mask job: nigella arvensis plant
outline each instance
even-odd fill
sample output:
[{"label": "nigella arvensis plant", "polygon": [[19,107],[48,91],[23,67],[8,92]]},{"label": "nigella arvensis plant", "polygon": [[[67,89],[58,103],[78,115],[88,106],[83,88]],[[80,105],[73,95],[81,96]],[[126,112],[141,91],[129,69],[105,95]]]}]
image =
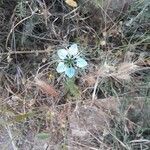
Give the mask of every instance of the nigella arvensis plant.
[{"label": "nigella arvensis plant", "polygon": [[58,73],[62,73],[64,72],[66,76],[69,76],[67,77],[72,78],[75,74],[77,69],[79,68],[83,68],[87,66],[87,63],[85,59],[81,58],[81,56],[79,52],[77,44],[73,44],[67,49],[59,49],[57,52],[58,56],[60,60],[59,59],[59,63],[56,69]]}]

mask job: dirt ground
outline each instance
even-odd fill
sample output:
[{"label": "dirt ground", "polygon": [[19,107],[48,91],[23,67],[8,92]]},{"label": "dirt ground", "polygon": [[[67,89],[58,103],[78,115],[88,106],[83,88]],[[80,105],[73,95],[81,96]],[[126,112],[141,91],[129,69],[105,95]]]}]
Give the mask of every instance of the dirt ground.
[{"label": "dirt ground", "polygon": [[[150,2],[147,0],[94,0],[92,1],[86,0],[2,0],[0,2],[0,149],[3,150],[145,150],[150,148],[150,22]],[[70,79],[63,73],[58,73],[56,68],[59,63],[58,52],[61,49],[68,49],[73,44],[77,44],[79,53],[86,61],[88,66],[83,69],[76,67],[76,74]]]}]

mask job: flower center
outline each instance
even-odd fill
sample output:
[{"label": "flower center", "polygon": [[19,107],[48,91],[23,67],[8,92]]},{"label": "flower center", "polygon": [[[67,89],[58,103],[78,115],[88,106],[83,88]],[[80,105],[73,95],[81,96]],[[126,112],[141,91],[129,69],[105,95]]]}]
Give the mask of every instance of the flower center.
[{"label": "flower center", "polygon": [[76,58],[74,58],[73,54],[72,56],[68,56],[68,54],[65,60],[64,58],[64,64],[68,66],[69,67],[73,67],[75,63]]}]

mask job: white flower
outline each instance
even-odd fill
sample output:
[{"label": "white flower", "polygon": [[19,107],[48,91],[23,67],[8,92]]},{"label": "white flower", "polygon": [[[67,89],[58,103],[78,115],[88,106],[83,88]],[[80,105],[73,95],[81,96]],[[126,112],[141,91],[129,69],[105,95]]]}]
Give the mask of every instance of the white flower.
[{"label": "white flower", "polygon": [[58,73],[63,73],[64,71],[66,75],[70,78],[72,78],[75,74],[75,68],[76,66],[80,68],[82,68],[86,66],[87,66],[87,62],[85,61],[86,60],[80,57],[78,52],[78,48],[77,44],[72,44],[69,48],[68,50],[64,49],[59,49],[57,53],[60,59],[61,60],[56,69]]}]

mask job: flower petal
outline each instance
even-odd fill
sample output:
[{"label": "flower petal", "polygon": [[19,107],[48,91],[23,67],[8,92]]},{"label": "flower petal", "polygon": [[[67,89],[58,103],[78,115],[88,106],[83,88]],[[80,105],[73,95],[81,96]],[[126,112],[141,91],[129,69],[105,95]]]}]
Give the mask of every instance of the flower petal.
[{"label": "flower petal", "polygon": [[80,58],[77,58],[76,62],[77,64],[76,65],[81,68],[85,67],[86,65],[87,67],[87,62],[82,58],[78,57]]},{"label": "flower petal", "polygon": [[56,69],[58,73],[61,73],[67,70],[65,69],[67,68],[65,64],[62,62],[60,62],[57,67]]},{"label": "flower petal", "polygon": [[72,67],[68,67],[70,68],[66,68],[65,73],[69,78],[72,78],[73,77],[75,73],[75,69]]},{"label": "flower petal", "polygon": [[70,56],[71,55],[72,56],[73,55],[74,56],[78,54],[78,48],[77,44],[72,44],[69,48],[68,52]]},{"label": "flower petal", "polygon": [[67,50],[63,49],[59,49],[57,52],[58,55],[60,59],[64,60],[68,54]]}]

